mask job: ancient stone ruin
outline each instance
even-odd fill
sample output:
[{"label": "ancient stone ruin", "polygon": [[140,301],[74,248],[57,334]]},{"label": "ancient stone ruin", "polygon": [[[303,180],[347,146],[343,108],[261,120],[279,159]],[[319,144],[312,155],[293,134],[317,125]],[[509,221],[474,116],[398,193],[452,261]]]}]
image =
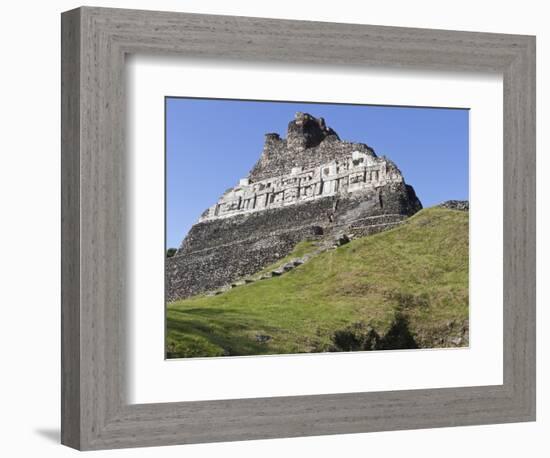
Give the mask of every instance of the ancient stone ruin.
[{"label": "ancient stone ruin", "polygon": [[454,210],[465,211],[469,211],[469,201],[465,200],[448,200],[438,205],[439,207]]},{"label": "ancient stone ruin", "polygon": [[213,206],[205,210],[185,238],[174,256],[166,259],[167,300],[171,301],[214,290],[256,272],[289,254],[298,242],[308,239],[354,237],[368,235],[393,227],[423,207],[411,186],[406,184],[403,176],[395,164],[386,157],[378,157],[372,148],[362,143],[354,143],[340,140],[335,131],[325,125],[325,120],[303,113],[297,113],[294,120],[289,123],[286,140],[273,133],[267,134],[262,154],[247,177],[240,179],[238,184],[225,192]]}]

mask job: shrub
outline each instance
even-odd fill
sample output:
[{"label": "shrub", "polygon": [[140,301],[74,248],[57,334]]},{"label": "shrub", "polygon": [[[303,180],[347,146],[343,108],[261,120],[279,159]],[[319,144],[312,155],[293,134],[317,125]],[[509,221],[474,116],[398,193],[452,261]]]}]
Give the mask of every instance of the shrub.
[{"label": "shrub", "polygon": [[337,331],[334,333],[332,338],[333,344],[330,350],[333,351],[348,351],[373,350],[377,348],[380,341],[380,337],[376,330],[369,325],[363,322],[356,322],[345,328]]}]

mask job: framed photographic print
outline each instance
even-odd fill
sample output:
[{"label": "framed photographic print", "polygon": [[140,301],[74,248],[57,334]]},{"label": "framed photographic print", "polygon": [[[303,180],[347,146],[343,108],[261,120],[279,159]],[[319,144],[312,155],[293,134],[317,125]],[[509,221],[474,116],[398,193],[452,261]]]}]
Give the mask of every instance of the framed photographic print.
[{"label": "framed photographic print", "polygon": [[82,7],[62,15],[62,443],[81,450],[347,433],[535,420],[535,38],[525,36]]},{"label": "framed photographic print", "polygon": [[[166,184],[167,252],[166,275],[167,319],[166,358],[233,356],[451,347],[468,346],[468,110],[209,99],[166,98],[167,179]],[[396,151],[392,158],[380,156],[368,144],[343,140],[320,113],[356,138],[371,132],[372,141]],[[423,204],[409,183],[422,182]],[[269,130],[270,125],[287,127],[284,137]],[[190,227],[181,243],[182,226]]]}]

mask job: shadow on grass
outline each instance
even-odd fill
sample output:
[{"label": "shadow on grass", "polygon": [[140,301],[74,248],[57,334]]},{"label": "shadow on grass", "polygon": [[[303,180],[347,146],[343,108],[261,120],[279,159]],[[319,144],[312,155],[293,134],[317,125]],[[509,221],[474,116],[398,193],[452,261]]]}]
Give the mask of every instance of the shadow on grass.
[{"label": "shadow on grass", "polygon": [[404,315],[398,312],[391,327],[381,340],[379,344],[379,349],[383,350],[404,349],[417,349],[418,345],[409,329],[409,323],[408,318]]},{"label": "shadow on grass", "polygon": [[381,336],[378,331],[367,323],[363,322],[357,322],[335,332],[332,337],[333,343],[329,351],[358,351],[381,350],[410,349],[417,349],[418,345],[410,331],[408,318],[401,313],[397,313],[390,327],[386,333]]},{"label": "shadow on grass", "polygon": [[220,356],[236,356],[270,354],[269,342],[273,333],[278,329],[267,325],[260,320],[249,316],[245,316],[237,311],[230,309],[208,308],[194,308],[183,310],[168,310],[167,317],[167,358],[174,358]]}]

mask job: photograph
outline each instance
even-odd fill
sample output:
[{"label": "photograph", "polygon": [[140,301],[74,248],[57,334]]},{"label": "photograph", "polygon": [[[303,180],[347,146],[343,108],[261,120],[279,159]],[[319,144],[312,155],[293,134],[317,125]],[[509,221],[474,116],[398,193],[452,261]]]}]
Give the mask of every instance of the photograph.
[{"label": "photograph", "polygon": [[166,359],[362,351],[469,347],[469,109],[165,97],[166,210]]},{"label": "photograph", "polygon": [[83,6],[70,0],[33,1],[3,3],[3,70],[2,257],[2,435],[1,457],[75,458],[79,452],[95,452],[90,458],[293,458],[333,458],[345,455],[379,455],[391,458],[540,457],[549,456],[550,396],[545,392],[550,376],[550,281],[550,241],[550,189],[548,149],[550,29],[544,2],[438,2],[434,0],[374,2],[312,0],[265,2],[243,0],[131,1],[96,0]]}]

